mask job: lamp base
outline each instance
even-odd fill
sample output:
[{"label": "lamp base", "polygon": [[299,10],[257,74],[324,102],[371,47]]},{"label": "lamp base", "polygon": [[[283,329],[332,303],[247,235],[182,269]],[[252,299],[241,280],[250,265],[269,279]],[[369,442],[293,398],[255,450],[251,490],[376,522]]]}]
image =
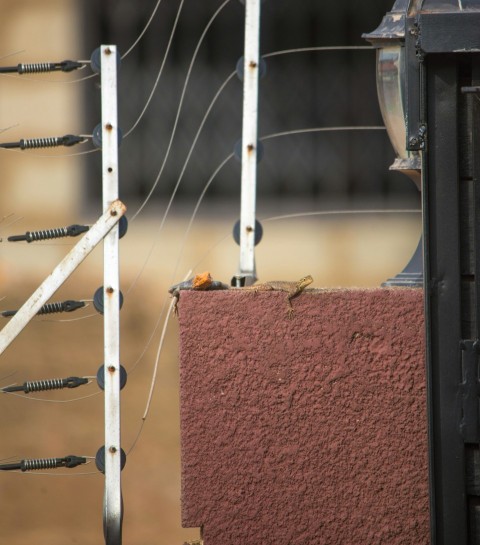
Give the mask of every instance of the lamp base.
[{"label": "lamp base", "polygon": [[421,236],[415,252],[404,270],[394,277],[387,280],[380,285],[383,287],[400,287],[419,288],[423,288],[423,260],[422,255],[423,237]]}]

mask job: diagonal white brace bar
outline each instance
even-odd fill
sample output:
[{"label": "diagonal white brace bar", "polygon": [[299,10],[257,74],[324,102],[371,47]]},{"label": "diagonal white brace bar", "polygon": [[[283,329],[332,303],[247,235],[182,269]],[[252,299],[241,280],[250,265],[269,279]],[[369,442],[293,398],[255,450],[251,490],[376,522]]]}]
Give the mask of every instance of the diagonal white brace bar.
[{"label": "diagonal white brace bar", "polygon": [[256,280],[255,259],[255,226],[256,204],[257,161],[258,117],[258,98],[260,26],[260,6],[261,0],[245,0],[245,31],[244,64],[243,109],[242,138],[241,208],[240,221],[240,262],[238,274],[246,277],[246,285],[251,284]]},{"label": "diagonal white brace bar", "polygon": [[[121,484],[120,374],[120,328],[118,227],[111,231],[104,241],[104,373],[105,377],[104,396],[105,418],[105,487],[103,516],[105,540],[107,545],[122,545],[122,520],[123,516]],[[101,50],[101,92],[102,114],[102,173],[103,207],[107,209],[111,202],[118,198],[118,139],[119,131],[117,119],[117,51],[115,45],[102,45]]]},{"label": "diagonal white brace bar", "polygon": [[82,262],[118,222],[125,212],[126,208],[120,201],[115,201],[74,247],[70,251],[11,319],[0,332],[0,353],[1,355],[37,313],[40,309]]}]

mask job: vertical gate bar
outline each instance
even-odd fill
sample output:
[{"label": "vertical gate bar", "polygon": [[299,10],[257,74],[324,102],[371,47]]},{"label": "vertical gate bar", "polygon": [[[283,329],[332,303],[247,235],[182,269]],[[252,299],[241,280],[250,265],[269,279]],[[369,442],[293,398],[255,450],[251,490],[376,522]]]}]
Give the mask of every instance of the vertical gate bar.
[{"label": "vertical gate bar", "polygon": [[465,447],[460,428],[461,414],[461,400],[459,396],[459,386],[462,382],[461,327],[462,318],[461,295],[460,240],[460,209],[458,153],[458,113],[457,109],[458,77],[456,61],[443,56],[428,58],[427,75],[427,105],[428,149],[425,155],[425,165],[422,188],[423,198],[425,247],[425,298],[427,363],[431,477],[432,545],[468,545],[465,469]]},{"label": "vertical gate bar", "polygon": [[[121,450],[120,423],[120,401],[119,304],[119,266],[118,243],[118,225],[104,238],[104,365],[105,385],[104,389],[105,411],[105,476],[104,521],[105,540],[107,545],[120,545],[122,540]],[[117,108],[117,55],[116,46],[104,44],[101,48],[101,87],[102,121],[102,173],[103,209],[107,209],[111,202],[118,199],[118,139]]]},{"label": "vertical gate bar", "polygon": [[245,34],[244,57],[243,106],[242,137],[241,207],[240,222],[240,258],[239,275],[245,277],[245,284],[251,284],[256,280],[255,259],[255,222],[257,166],[258,114],[258,97],[260,24],[260,0],[245,0]]},{"label": "vertical gate bar", "polygon": [[[480,118],[480,111],[479,96],[472,97],[472,115],[473,119],[472,128],[473,177],[474,209],[474,246],[473,253],[475,277],[475,296],[477,304],[476,309],[476,330],[475,328],[476,339],[480,339],[480,249],[478,245],[480,244],[480,188],[478,187],[480,183],[480,127],[478,121]],[[472,86],[480,86],[480,59],[476,54],[472,59]]]}]

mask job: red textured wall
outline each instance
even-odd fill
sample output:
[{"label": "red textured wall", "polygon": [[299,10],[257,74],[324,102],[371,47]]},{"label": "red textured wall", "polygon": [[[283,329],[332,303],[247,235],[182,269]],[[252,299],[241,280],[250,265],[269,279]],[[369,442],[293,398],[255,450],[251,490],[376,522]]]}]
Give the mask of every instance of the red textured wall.
[{"label": "red textured wall", "polygon": [[182,522],[185,527],[203,527],[204,545],[423,545],[429,543],[426,401],[423,346],[423,306],[421,290],[395,289],[367,290],[313,290],[294,300],[295,317],[287,319],[284,292],[182,292],[179,305],[181,353],[182,496]]}]

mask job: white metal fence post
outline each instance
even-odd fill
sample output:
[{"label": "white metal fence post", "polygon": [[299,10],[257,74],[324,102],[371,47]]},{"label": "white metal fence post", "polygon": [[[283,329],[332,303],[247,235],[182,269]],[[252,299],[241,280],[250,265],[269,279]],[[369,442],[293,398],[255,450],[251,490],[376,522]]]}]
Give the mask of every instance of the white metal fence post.
[{"label": "white metal fence post", "polygon": [[244,60],[243,101],[242,147],[241,202],[240,227],[240,262],[238,275],[245,277],[245,284],[251,284],[256,280],[255,257],[255,225],[257,164],[258,102],[258,87],[260,58],[259,53],[260,29],[260,6],[261,0],[245,0],[245,37]]},{"label": "white metal fence post", "polygon": [[[120,545],[122,540],[121,448],[120,419],[120,360],[119,339],[120,319],[118,233],[118,225],[104,238],[104,283],[103,287],[104,313],[104,367],[105,383],[104,387],[105,405],[105,476],[104,521],[105,540],[107,545]],[[117,91],[117,54],[116,47],[112,45],[103,45],[101,49],[102,151],[103,210],[106,210],[112,202],[118,199],[118,156]]]}]

